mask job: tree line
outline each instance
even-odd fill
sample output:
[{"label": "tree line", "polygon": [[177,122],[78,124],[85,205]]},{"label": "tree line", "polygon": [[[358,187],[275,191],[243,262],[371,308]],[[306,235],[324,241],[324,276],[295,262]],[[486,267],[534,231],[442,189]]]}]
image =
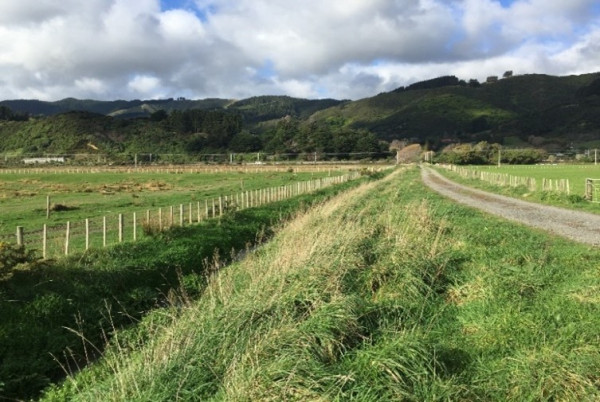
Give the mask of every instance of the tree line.
[{"label": "tree line", "polygon": [[388,144],[378,140],[374,134],[366,130],[342,128],[335,125],[319,122],[306,123],[297,118],[289,116],[285,117],[258,133],[251,132],[244,128],[244,118],[240,113],[216,110],[211,111],[201,110],[175,110],[170,113],[160,110],[151,115],[150,119],[160,124],[166,130],[186,135],[185,151],[191,153],[207,153],[227,150],[239,153],[262,151],[273,154],[326,153],[333,153],[350,156],[359,153],[363,154],[367,153],[375,154],[388,152]]},{"label": "tree line", "polygon": [[5,106],[0,106],[0,120],[7,121],[26,121],[29,117],[29,115],[25,113],[16,113],[12,111],[9,107]]},{"label": "tree line", "polygon": [[496,143],[491,144],[487,142],[483,141],[476,144],[453,144],[446,147],[436,156],[436,162],[443,163],[449,163],[459,165],[480,165],[501,163],[508,164],[534,164],[546,160],[548,156],[546,151],[542,149],[529,148],[519,149],[502,149],[501,145]]}]

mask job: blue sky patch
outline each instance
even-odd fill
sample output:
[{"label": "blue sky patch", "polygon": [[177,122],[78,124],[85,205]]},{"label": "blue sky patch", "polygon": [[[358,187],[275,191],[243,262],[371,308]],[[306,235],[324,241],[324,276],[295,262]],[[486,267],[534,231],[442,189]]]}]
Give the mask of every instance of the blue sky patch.
[{"label": "blue sky patch", "polygon": [[503,8],[510,8],[511,5],[517,1],[515,0],[499,0],[499,1]]},{"label": "blue sky patch", "polygon": [[263,66],[257,70],[257,76],[262,79],[269,79],[274,78],[277,74],[276,70],[275,69],[275,65],[273,61],[269,59],[267,59],[266,61],[265,59]]},{"label": "blue sky patch", "polygon": [[174,10],[182,9],[188,11],[193,12],[201,21],[206,22],[209,16],[210,15],[216,13],[216,7],[211,5],[203,9],[199,9],[196,4],[193,0],[161,0],[161,8],[163,11]]}]

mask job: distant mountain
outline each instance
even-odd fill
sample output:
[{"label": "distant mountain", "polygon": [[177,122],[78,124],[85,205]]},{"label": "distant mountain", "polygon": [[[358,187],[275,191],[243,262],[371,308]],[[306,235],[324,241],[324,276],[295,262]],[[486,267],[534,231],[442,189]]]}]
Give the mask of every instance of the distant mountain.
[{"label": "distant mountain", "polygon": [[72,111],[82,111],[107,115],[126,117],[132,117],[148,116],[154,111],[162,109],[166,111],[192,109],[200,109],[205,110],[222,108],[232,101],[221,99],[187,100],[182,98],[175,100],[171,98],[162,100],[134,100],[128,101],[124,100],[108,101],[86,100],[81,100],[73,98],[66,98],[58,101],[50,102],[35,100],[10,100],[0,101],[0,106],[6,106],[15,112],[22,113],[27,113],[35,117],[45,116],[49,116]]},{"label": "distant mountain", "polygon": [[240,113],[248,124],[255,124],[284,117],[288,115],[299,118],[305,119],[317,111],[347,102],[330,99],[313,100],[293,98],[288,96],[259,96],[243,100],[239,100],[211,98],[199,100],[178,99],[138,100],[127,101],[123,100],[109,101],[83,100],[71,98],[50,102],[35,100],[10,100],[0,101],[0,106],[5,106],[18,113],[26,113],[35,117],[50,116],[66,112],[79,111],[101,114],[121,118],[129,118],[148,117],[156,111],[163,110],[168,113],[174,110],[188,110],[192,109],[207,110],[228,110]]},{"label": "distant mountain", "polygon": [[[69,98],[54,102],[31,100],[9,100],[0,102],[3,112],[0,116],[0,153],[69,153],[90,151],[92,145],[106,152],[180,152],[187,153],[219,151],[249,152],[261,149],[272,153],[341,152],[378,152],[386,147],[382,140],[406,139],[428,145],[429,149],[440,149],[449,143],[488,141],[516,147],[543,147],[549,150],[563,150],[571,147],[600,148],[600,73],[560,77],[537,74],[507,77],[494,82],[480,84],[475,80],[464,81],[453,76],[438,77],[357,101],[327,99],[311,100],[280,96],[259,96],[241,100],[221,99],[190,100],[186,99],[94,101]],[[22,120],[25,113],[32,117],[28,121],[13,121],[3,116],[17,116]]]}]

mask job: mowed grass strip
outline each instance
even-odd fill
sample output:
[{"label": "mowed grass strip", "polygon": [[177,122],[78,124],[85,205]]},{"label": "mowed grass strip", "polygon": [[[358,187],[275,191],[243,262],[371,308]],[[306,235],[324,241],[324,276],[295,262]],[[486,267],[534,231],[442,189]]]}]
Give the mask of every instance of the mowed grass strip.
[{"label": "mowed grass strip", "polygon": [[294,219],[263,247],[249,254],[245,260],[214,274],[199,299],[158,310],[146,317],[135,329],[118,332],[103,359],[47,392],[44,400],[114,401],[223,400],[595,400],[599,398],[600,334],[598,250],[559,239],[458,206],[423,187],[417,169],[397,172],[381,182],[366,184]]}]

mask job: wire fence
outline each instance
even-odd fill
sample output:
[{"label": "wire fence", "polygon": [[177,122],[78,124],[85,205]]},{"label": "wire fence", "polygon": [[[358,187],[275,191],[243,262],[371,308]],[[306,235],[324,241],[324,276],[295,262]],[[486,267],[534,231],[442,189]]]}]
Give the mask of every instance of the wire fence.
[{"label": "wire fence", "polygon": [[255,207],[312,192],[334,185],[344,183],[359,177],[361,173],[357,171],[352,171],[347,174],[297,182],[292,184],[246,191],[182,204],[143,210],[125,214],[121,213],[52,225],[45,224],[39,229],[26,229],[21,226],[17,227],[14,236],[0,234],[0,241],[24,246],[29,249],[38,251],[44,259],[65,256],[95,248],[101,248],[129,241],[136,241],[148,236],[173,227],[196,224],[206,219],[217,218],[234,211]]},{"label": "wire fence", "polygon": [[[494,185],[514,187],[524,186],[533,192],[538,190],[538,181],[534,178],[510,175],[506,173],[500,173],[481,171],[450,164],[440,164],[435,166],[437,166],[453,172],[464,178],[480,180]],[[548,179],[542,178],[540,191],[549,191],[567,194],[570,194],[571,185],[569,179]]]},{"label": "wire fence", "polygon": [[227,164],[262,163],[323,163],[341,161],[382,160],[394,158],[396,152],[388,151],[379,151],[375,152],[311,152],[289,153],[268,153],[264,152],[240,153],[189,154],[181,153],[114,153],[108,154],[99,152],[91,153],[60,154],[40,153],[16,154],[0,154],[0,166],[34,166],[38,165],[101,166],[131,165],[138,166],[154,166],[174,164],[178,165],[199,164]]}]

